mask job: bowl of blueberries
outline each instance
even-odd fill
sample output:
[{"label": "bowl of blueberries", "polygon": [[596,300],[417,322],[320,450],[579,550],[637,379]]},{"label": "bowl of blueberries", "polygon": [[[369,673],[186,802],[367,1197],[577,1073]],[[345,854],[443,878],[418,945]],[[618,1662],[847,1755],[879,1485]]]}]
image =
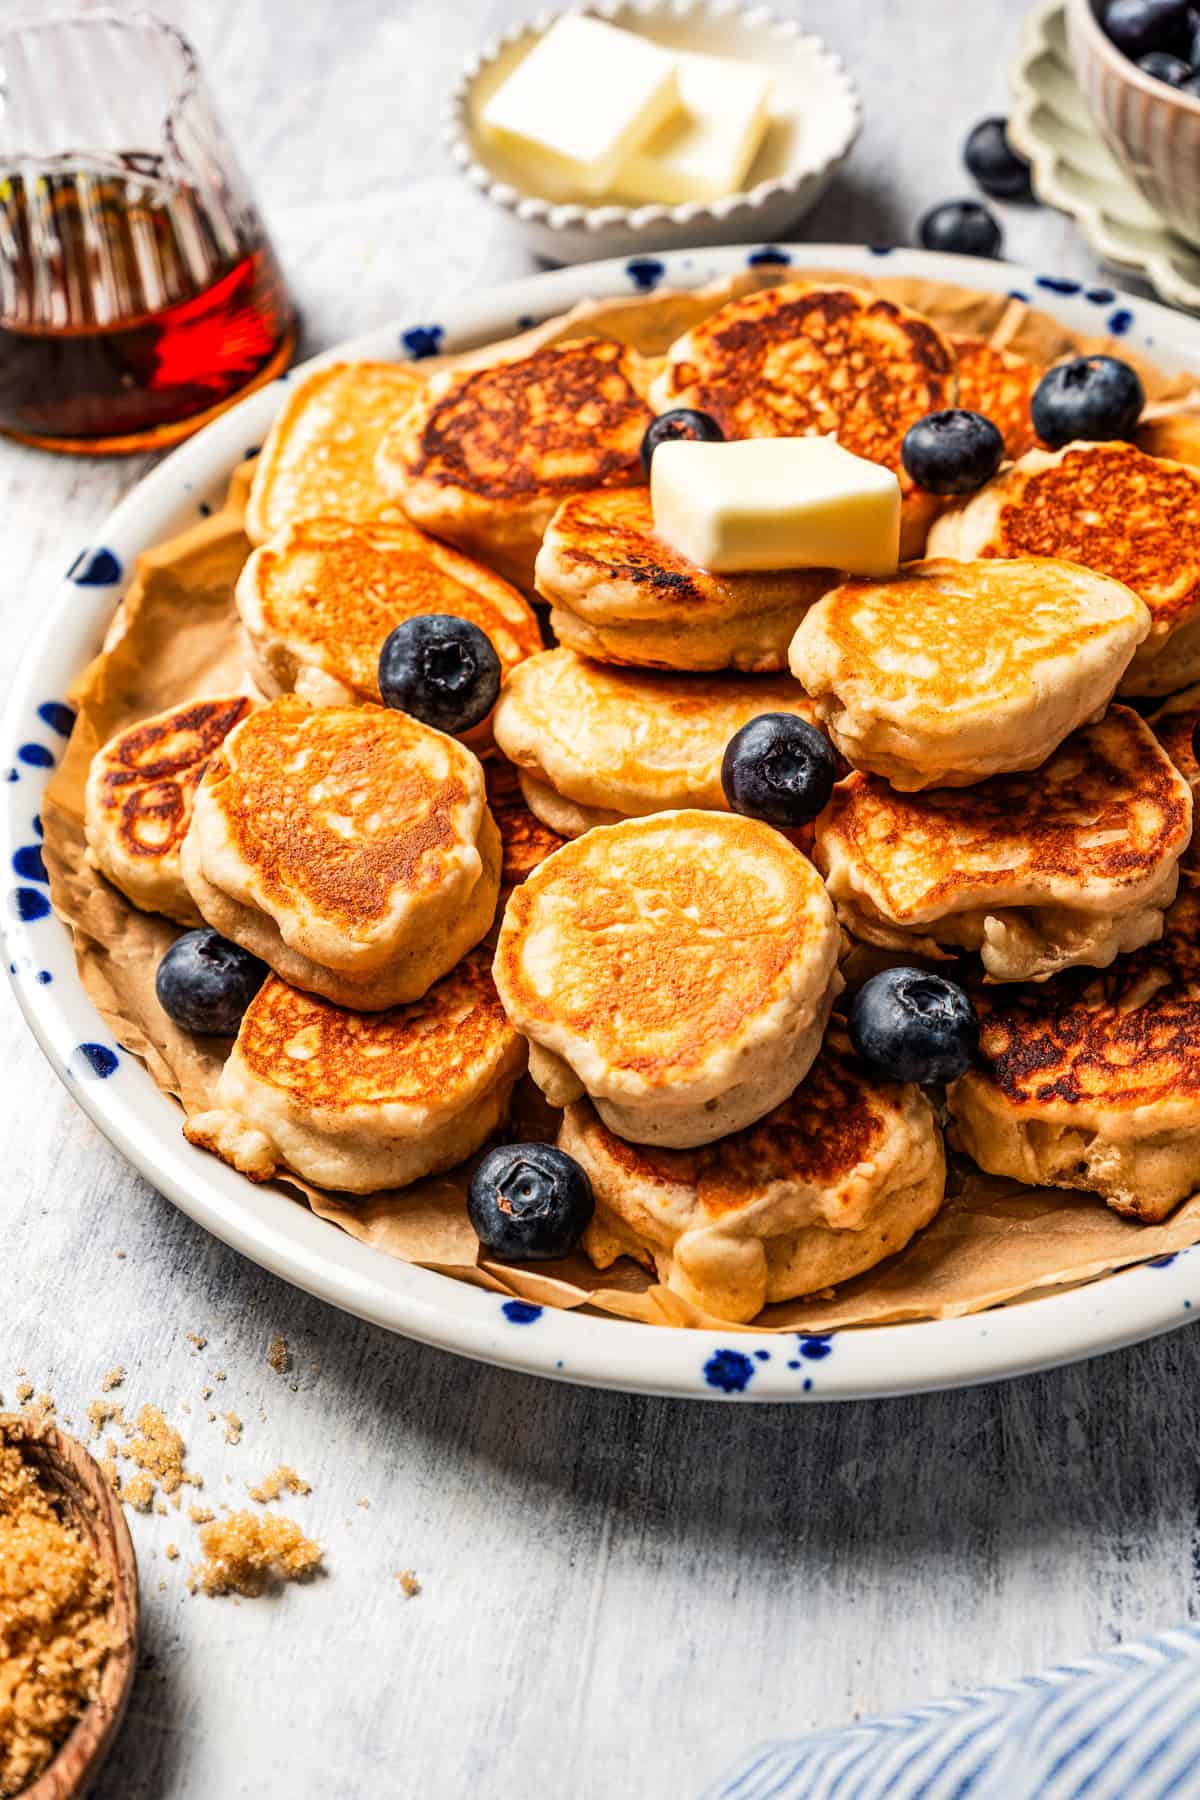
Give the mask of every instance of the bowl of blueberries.
[{"label": "bowl of blueberries", "polygon": [[1076,77],[1104,141],[1146,199],[1170,229],[1193,244],[1200,244],[1200,5],[1193,0],[1068,0],[1067,14],[1070,51]]}]

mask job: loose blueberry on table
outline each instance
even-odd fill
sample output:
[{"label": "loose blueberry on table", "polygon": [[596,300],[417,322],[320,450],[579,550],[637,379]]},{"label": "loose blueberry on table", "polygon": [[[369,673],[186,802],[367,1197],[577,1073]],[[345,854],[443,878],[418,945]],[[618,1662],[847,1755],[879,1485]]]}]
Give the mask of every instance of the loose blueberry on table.
[{"label": "loose blueberry on table", "polygon": [[786,829],[802,826],[816,817],[828,803],[837,774],[837,760],[829,739],[814,726],[790,713],[764,713],[751,720],[732,737],[723,756],[721,776],[724,794],[732,811]]},{"label": "loose blueberry on table", "polygon": [[1037,385],[1031,403],[1031,420],[1041,440],[1056,449],[1074,440],[1106,441],[1131,437],[1143,409],[1145,396],[1140,378],[1130,365],[1110,356],[1097,355],[1074,358],[1050,368]]},{"label": "loose blueberry on table", "polygon": [[926,1084],[951,1082],[967,1072],[979,1049],[979,1023],[973,1004],[962,987],[938,975],[915,968],[898,967],[884,971],[868,980],[854,997],[847,1021],[853,1049],[876,1073],[890,1080]]},{"label": "loose blueberry on table", "polygon": [[268,972],[265,963],[208,927],[189,931],[177,938],[161,959],[156,972],[156,994],[161,1008],[173,1022],[191,1033],[228,1036],[236,1033],[245,1012],[261,986]]},{"label": "loose blueberry on table", "polygon": [[994,198],[1014,200],[1027,200],[1033,197],[1030,166],[1012,147],[1007,137],[1007,119],[994,116],[983,119],[970,132],[965,142],[963,154],[965,167],[985,193]]},{"label": "loose blueberry on table", "polygon": [[644,474],[649,479],[653,454],[663,442],[679,440],[706,442],[723,442],[724,432],[718,422],[709,414],[698,409],[676,408],[657,416],[646,429],[640,448],[640,459]]},{"label": "loose blueberry on table", "polygon": [[500,690],[501,666],[495,650],[486,634],[474,623],[450,614],[417,615],[396,626],[384,642],[379,659],[379,688],[384,703],[450,735],[462,734],[480,723],[492,709]]},{"label": "loose blueberry on table", "polygon": [[469,1184],[467,1200],[468,1216],[485,1252],[496,1260],[513,1262],[556,1260],[574,1251],[594,1212],[594,1199],[588,1175],[575,1159],[553,1146],[534,1142],[500,1145],[483,1156]]},{"label": "loose blueberry on table", "polygon": [[920,245],[927,250],[985,257],[999,256],[1003,240],[1000,225],[990,210],[980,203],[972,200],[957,200],[943,203],[933,208],[922,217],[917,228]]},{"label": "loose blueberry on table", "polygon": [[976,411],[956,408],[932,412],[913,424],[903,438],[901,450],[902,463],[910,476],[926,492],[937,495],[958,495],[974,491],[988,481],[998,468],[1005,454],[1002,434],[991,420]]}]

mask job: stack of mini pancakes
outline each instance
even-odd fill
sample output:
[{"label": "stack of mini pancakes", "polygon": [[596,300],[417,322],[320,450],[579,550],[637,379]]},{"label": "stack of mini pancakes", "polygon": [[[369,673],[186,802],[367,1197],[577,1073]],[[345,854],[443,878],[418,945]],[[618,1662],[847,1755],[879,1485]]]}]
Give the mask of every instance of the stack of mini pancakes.
[{"label": "stack of mini pancakes", "polygon": [[[745,1322],[768,1303],[828,1289],[896,1252],[935,1215],[944,1195],[943,1096],[873,1074],[853,1056],[836,1006],[851,971],[895,960],[947,967],[971,989],[984,1024],[980,1062],[944,1096],[953,1141],[985,1169],[1031,1183],[1091,1189],[1131,1216],[1159,1220],[1200,1181],[1200,919],[1187,862],[1200,675],[1200,474],[1185,459],[1190,439],[1038,447],[1028,411],[1039,369],[872,293],[789,281],[723,305],[655,359],[605,336],[570,336],[419,377],[395,365],[334,364],[296,384],[257,465],[245,524],[256,546],[238,583],[247,687],[149,719],[100,750],[88,785],[91,856],[135,905],[213,927],[261,957],[273,971],[247,1013],[209,1109],[186,1132],[257,1180],[280,1172],[356,1194],[400,1186],[468,1159],[503,1123],[525,1065],[561,1118],[558,1142],[587,1169],[598,1205],[583,1246],[599,1268],[629,1254],[705,1313]],[[657,539],[638,449],[653,416],[678,405],[710,413],[727,436],[828,434],[900,476],[905,564],[893,580],[846,579],[832,569],[713,575]],[[505,678],[494,713],[461,742],[379,705],[378,650],[395,624],[422,613],[457,613],[494,642]],[[829,805],[808,830],[788,834],[728,811],[719,768],[733,733],[762,712],[792,712],[825,728],[846,765]],[[1010,458],[984,489],[953,509],[915,487],[899,459],[904,431],[928,412],[960,403],[999,424]],[[548,647],[533,606],[549,604]]]}]

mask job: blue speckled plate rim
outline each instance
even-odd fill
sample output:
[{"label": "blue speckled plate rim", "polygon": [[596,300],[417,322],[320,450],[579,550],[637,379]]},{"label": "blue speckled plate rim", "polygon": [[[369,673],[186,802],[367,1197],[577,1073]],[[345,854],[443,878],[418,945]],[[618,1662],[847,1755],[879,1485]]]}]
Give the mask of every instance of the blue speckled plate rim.
[{"label": "blue speckled plate rim", "polygon": [[[178,1106],[158,1091],[137,1059],[119,1050],[77,981],[69,933],[49,910],[37,846],[39,799],[65,741],[61,697],[102,641],[134,556],[212,507],[237,462],[257,447],[285,394],[286,377],[248,398],[176,451],[124,498],[90,547],[76,556],[21,663],[6,709],[0,758],[12,756],[0,817],[4,869],[14,871],[3,909],[3,944],[16,996],[44,1053],[75,1098],[114,1145],[162,1192],[197,1222],[256,1263],[339,1308],[425,1343],[516,1370],[618,1390],[694,1398],[803,1402],[901,1395],[1009,1377],[1123,1347],[1187,1322],[1200,1289],[1200,1256],[1192,1250],[1066,1291],[964,1318],[855,1329],[825,1337],[656,1329],[599,1315],[534,1307],[398,1261],[358,1242],[278,1189],[256,1187],[182,1138]],[[909,250],[819,245],[756,245],[617,259],[531,277],[454,304],[439,318],[378,329],[316,358],[420,356],[507,335],[584,298],[645,293],[662,284],[693,287],[752,263],[795,263],[869,272],[887,255],[889,272],[943,279],[1026,297],[1080,329],[1108,329],[1173,367],[1200,368],[1200,323],[1148,301],[1008,265]]]}]

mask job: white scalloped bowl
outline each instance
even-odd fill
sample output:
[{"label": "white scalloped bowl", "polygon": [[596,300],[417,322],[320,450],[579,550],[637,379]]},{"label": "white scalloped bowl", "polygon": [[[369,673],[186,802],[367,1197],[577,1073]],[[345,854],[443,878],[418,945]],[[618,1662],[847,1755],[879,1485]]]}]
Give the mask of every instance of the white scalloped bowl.
[{"label": "white scalloped bowl", "polygon": [[665,249],[783,237],[814,204],[852,148],[862,124],[858,97],[839,59],[817,38],[763,6],[745,7],[727,0],[598,0],[582,10],[669,48],[730,57],[770,68],[774,83],[771,124],[751,170],[752,186],[712,203],[631,206],[566,204],[536,195],[521,186],[521,172],[476,127],[481,109],[529,48],[560,14],[551,10],[511,30],[468,61],[446,105],[445,132],[449,152],[470,181],[495,204],[509,211],[531,250],[558,264]]}]

